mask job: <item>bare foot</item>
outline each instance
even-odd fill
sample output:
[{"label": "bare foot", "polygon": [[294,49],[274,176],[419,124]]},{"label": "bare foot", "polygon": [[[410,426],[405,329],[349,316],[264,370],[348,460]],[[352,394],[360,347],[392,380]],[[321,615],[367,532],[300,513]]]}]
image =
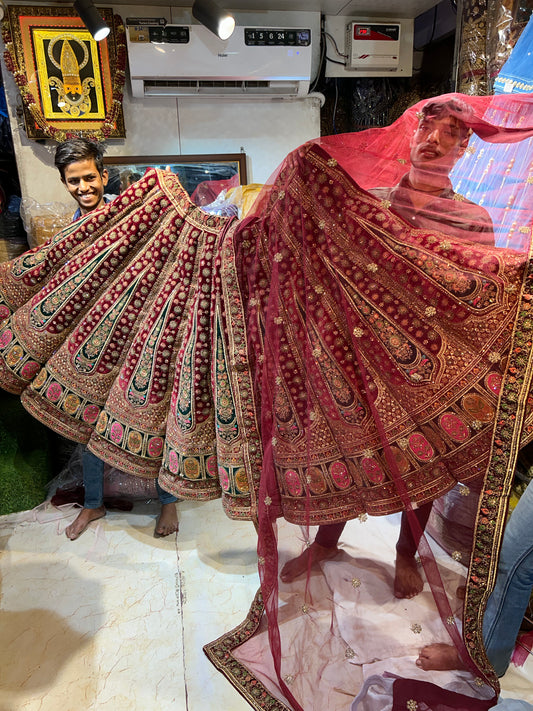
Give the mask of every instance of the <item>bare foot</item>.
[{"label": "bare foot", "polygon": [[71,540],[75,540],[84,532],[91,522],[105,516],[106,514],[106,510],[104,506],[102,506],[95,509],[82,508],[75,520],[65,530],[66,536]]},{"label": "bare foot", "polygon": [[465,668],[463,663],[455,647],[451,645],[443,643],[436,643],[425,646],[421,651],[416,663],[418,667],[426,671],[431,670],[459,670]]},{"label": "bare foot", "polygon": [[155,537],[165,537],[178,531],[179,525],[175,503],[161,504],[161,511],[156,523],[154,534]]},{"label": "bare foot", "polygon": [[394,594],[396,598],[405,599],[410,599],[414,597],[422,591],[424,583],[416,561],[413,557],[407,556],[397,553],[396,561],[394,587]]},{"label": "bare foot", "polygon": [[324,547],[314,541],[311,545],[304,550],[299,556],[287,562],[284,566],[280,574],[280,578],[284,583],[289,583],[307,572],[309,564],[313,565],[322,561],[333,558],[341,550],[337,547]]}]

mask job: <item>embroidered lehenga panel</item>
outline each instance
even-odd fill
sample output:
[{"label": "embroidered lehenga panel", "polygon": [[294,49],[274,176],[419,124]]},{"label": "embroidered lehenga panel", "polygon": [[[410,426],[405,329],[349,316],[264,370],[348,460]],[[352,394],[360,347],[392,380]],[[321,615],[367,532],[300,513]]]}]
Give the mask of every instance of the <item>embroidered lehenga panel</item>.
[{"label": "embroidered lehenga panel", "polygon": [[[220,480],[230,495],[227,512],[236,518],[249,517],[250,497],[247,477],[240,474],[242,437],[235,406],[241,407],[247,416],[254,409],[241,398],[236,406],[226,369],[225,351],[220,334],[225,310],[215,308],[213,273],[227,219],[206,214],[192,204],[176,177],[154,170],[109,205],[66,228],[45,245],[24,255],[15,263],[2,265],[2,317],[15,312],[2,332],[2,383],[11,392],[20,392],[24,404],[31,413],[61,434],[83,443],[108,463],[132,474],[152,478],[160,474],[174,493],[202,500],[221,496]],[[211,372],[213,346],[219,363],[216,372],[219,421],[216,431]],[[175,476],[178,471],[184,473],[178,483]],[[219,339],[210,341],[213,329]]]}]

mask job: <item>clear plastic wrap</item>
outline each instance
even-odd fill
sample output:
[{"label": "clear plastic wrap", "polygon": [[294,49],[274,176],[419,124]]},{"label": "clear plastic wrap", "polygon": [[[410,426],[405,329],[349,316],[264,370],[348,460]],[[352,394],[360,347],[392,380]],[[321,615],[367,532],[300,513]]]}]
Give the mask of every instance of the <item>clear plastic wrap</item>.
[{"label": "clear plastic wrap", "polygon": [[20,207],[20,213],[27,236],[28,243],[31,248],[42,245],[72,221],[72,217],[75,210],[72,204],[67,204],[59,202],[40,203],[32,198],[23,198]]}]

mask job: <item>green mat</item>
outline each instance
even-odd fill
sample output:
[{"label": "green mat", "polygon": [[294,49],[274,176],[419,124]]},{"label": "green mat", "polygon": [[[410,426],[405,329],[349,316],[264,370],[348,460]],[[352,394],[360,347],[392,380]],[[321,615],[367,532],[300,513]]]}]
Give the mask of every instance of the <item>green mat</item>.
[{"label": "green mat", "polygon": [[53,435],[47,428],[32,417],[24,410],[18,397],[0,390],[0,515],[31,509],[46,499],[46,484],[53,476]]}]

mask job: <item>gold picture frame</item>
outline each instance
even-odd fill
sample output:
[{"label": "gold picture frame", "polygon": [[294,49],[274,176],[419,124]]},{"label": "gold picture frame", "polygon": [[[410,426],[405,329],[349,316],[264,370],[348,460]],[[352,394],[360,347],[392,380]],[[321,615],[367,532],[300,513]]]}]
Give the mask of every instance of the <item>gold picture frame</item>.
[{"label": "gold picture frame", "polygon": [[98,8],[111,31],[106,40],[96,42],[74,9],[68,8],[21,6],[8,6],[3,26],[6,65],[13,74],[22,96],[25,124],[28,137],[34,139],[51,138],[60,141],[75,135],[101,140],[108,138],[125,138],[125,130],[122,106],[122,94],[125,76],[125,36],[122,21],[110,8]]}]

